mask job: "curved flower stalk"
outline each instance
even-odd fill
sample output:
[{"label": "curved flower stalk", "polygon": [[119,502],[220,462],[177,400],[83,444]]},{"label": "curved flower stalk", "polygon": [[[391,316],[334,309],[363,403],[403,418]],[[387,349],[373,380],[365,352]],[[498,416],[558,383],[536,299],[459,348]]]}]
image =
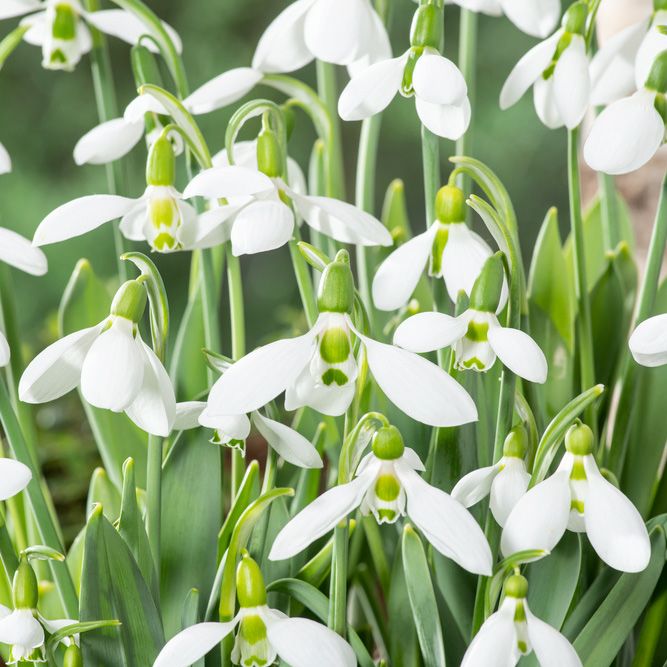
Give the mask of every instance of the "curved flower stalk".
[{"label": "curved flower stalk", "polygon": [[451,496],[465,507],[470,507],[490,494],[490,508],[496,522],[503,527],[507,518],[518,501],[527,491],[531,476],[527,471],[524,459],[526,452],[526,432],[522,425],[514,428],[506,438],[503,448],[503,456],[496,464],[475,470],[461,478],[452,491]]},{"label": "curved flower stalk", "polygon": [[490,665],[500,665],[514,667],[523,656],[534,653],[540,665],[558,665],[558,667],[581,667],[582,663],[574,648],[566,638],[554,628],[532,614],[527,603],[528,583],[523,576],[516,574],[508,578],[505,584],[505,597],[498,610],[486,620],[473,640],[464,656],[461,667],[486,667]]},{"label": "curved flower stalk", "polygon": [[651,552],[648,532],[639,512],[623,493],[601,475],[593,454],[594,437],[590,428],[583,424],[574,424],[567,433],[565,440],[566,452],[556,472],[550,477],[533,487],[519,500],[506,521],[501,540],[501,551],[507,556],[526,549],[543,549],[550,552],[560,540],[566,529],[587,534],[591,544],[600,558],[612,568],[627,572],[639,572],[645,569],[649,561]]},{"label": "curved flower stalk", "polygon": [[435,312],[423,312],[409,318],[400,324],[394,335],[394,344],[417,353],[428,352],[450,346],[454,349],[456,367],[461,370],[472,370],[485,372],[493,366],[497,357],[515,374],[531,382],[542,383],[546,382],[548,367],[544,353],[529,335],[517,329],[502,326],[496,315],[502,292],[504,276],[502,253],[498,252],[487,259],[472,289],[469,308],[457,317]]},{"label": "curved flower stalk", "polygon": [[584,146],[584,158],[591,168],[610,174],[621,174],[636,170],[648,162],[663,144],[665,137],[665,94],[667,90],[667,49],[656,58],[649,75],[642,87],[631,96],[614,102],[605,108],[596,119]]},{"label": "curved flower stalk", "polygon": [[542,123],[549,128],[554,129],[564,126],[571,130],[579,126],[589,106],[591,85],[585,35],[587,8],[585,2],[578,2],[570,6],[563,18],[562,27],[550,37],[529,50],[518,62],[506,80],[500,95],[500,108],[504,110],[514,105],[532,86],[535,110]]},{"label": "curved flower stalk", "polygon": [[[373,279],[372,294],[375,306],[381,310],[396,310],[407,304],[417,285],[421,275],[427,265],[429,275],[443,278],[451,300],[455,303],[461,290],[469,296],[485,262],[493,253],[484,239],[470,229],[465,222],[466,215],[465,196],[461,189],[453,185],[446,185],[438,191],[435,204],[436,219],[427,230],[403,244],[387,257],[378,269]],[[507,289],[504,283],[499,308],[504,307],[507,299]]]},{"label": "curved flower stalk", "polygon": [[348,121],[360,120],[371,117],[385,109],[399,92],[406,97],[414,96],[417,113],[423,125],[436,135],[453,140],[460,139],[470,124],[471,110],[465,79],[456,64],[441,55],[439,50],[442,37],[442,9],[433,4],[424,4],[418,8],[413,24],[410,47],[402,56],[383,60],[354,72],[350,81],[339,98],[338,109],[341,118]]},{"label": "curved flower stalk", "polygon": [[10,173],[12,169],[12,165],[11,158],[8,152],[4,146],[0,142],[0,175]]},{"label": "curved flower stalk", "polygon": [[644,366],[651,367],[661,366],[667,363],[667,314],[662,314],[650,318],[644,321],[636,327],[629,340],[629,348],[636,362]]},{"label": "curved flower stalk", "polygon": [[[45,69],[72,71],[83,56],[92,49],[92,39],[88,25],[133,45],[148,31],[142,21],[133,14],[121,9],[113,9],[90,12],[86,11],[78,0],[49,0],[37,1],[29,0],[23,3],[12,0],[0,9],[0,19],[29,14],[22,20],[21,24],[29,27],[22,38],[28,43],[42,48],[42,65]],[[176,32],[168,24],[163,24],[180,52],[180,40]],[[152,44],[148,47],[156,50]]]},{"label": "curved flower stalk", "polygon": [[378,523],[394,523],[405,514],[423,533],[425,538],[441,553],[472,573],[487,575],[491,573],[492,562],[491,551],[482,531],[470,513],[459,503],[444,492],[428,484],[417,474],[425,469],[417,454],[411,449],[405,447],[400,433],[395,426],[384,426],[375,433],[372,443],[372,451],[362,459],[351,482],[337,486],[324,493],[293,518],[277,535],[269,555],[270,560],[282,560],[294,556],[331,530],[350,513],[359,508],[363,515],[373,514]]},{"label": "curved flower stalk", "polygon": [[389,400],[409,416],[428,425],[453,426],[476,420],[477,412],[473,401],[464,389],[439,367],[417,355],[393,346],[378,342],[362,334],[355,326],[350,316],[353,308],[354,289],[347,251],[341,251],[325,269],[320,282],[318,298],[319,315],[311,330],[296,338],[280,340],[257,349],[232,365],[214,385],[209,395],[207,412],[213,417],[236,415],[257,410],[286,390],[285,409],[293,410],[306,405],[330,416],[343,415],[353,400],[358,369],[353,347],[353,337],[357,338],[365,350],[369,367],[377,383]]},{"label": "curved flower stalk", "polygon": [[226,637],[236,631],[235,643],[231,656],[232,663],[244,667],[258,667],[271,665],[278,657],[293,667],[311,667],[315,664],[325,667],[354,667],[357,663],[355,655],[349,644],[332,630],[314,621],[302,618],[291,618],[282,613],[267,606],[266,590],[263,577],[258,565],[245,551],[236,571],[237,593],[240,609],[234,619],[226,623],[210,622],[193,625],[180,632],[166,644],[154,662],[152,667],[187,667],[202,658]]},{"label": "curved flower stalk", "polygon": [[44,403],[56,399],[79,386],[86,401],[94,406],[126,414],[139,427],[150,434],[165,437],[171,432],[175,417],[176,407],[174,392],[169,376],[153,350],[143,342],[137,325],[144,312],[147,298],[142,279],[125,282],[115,295],[108,318],[95,326],[67,335],[44,350],[28,365],[19,382],[19,399],[29,403]]}]

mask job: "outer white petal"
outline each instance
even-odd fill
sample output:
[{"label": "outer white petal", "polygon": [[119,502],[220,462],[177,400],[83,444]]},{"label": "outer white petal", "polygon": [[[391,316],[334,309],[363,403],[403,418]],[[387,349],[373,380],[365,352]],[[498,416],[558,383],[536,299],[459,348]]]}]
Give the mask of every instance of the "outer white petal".
[{"label": "outer white petal", "polygon": [[284,618],[267,624],[267,635],[270,643],[282,659],[292,667],[312,667],[316,665],[320,667],[355,667],[357,663],[356,656],[350,645],[339,635],[332,630],[321,624],[312,620],[301,618]]},{"label": "outer white petal", "polygon": [[44,275],[47,271],[47,260],[45,255],[40,249],[33,246],[31,242],[19,234],[11,230],[4,228],[0,228],[0,260],[30,274],[39,276]]},{"label": "outer white petal", "polygon": [[100,324],[68,335],[49,346],[33,359],[24,372],[19,383],[19,398],[23,401],[29,403],[44,403],[55,399],[65,394],[76,387],[80,383],[81,370],[86,354],[99,334]]},{"label": "outer white petal", "polygon": [[199,423],[203,426],[217,430],[230,439],[245,440],[251,432],[251,423],[249,419],[245,414],[229,416],[212,416],[206,408],[199,416]]},{"label": "outer white petal", "polygon": [[186,401],[177,403],[173,428],[176,431],[193,429],[200,426],[199,419],[207,404],[202,401]]},{"label": "outer white petal", "polygon": [[522,31],[532,36],[544,38],[555,28],[561,15],[561,5],[560,0],[499,0],[502,8],[507,17]]},{"label": "outer white petal", "polygon": [[11,159],[9,154],[3,145],[0,142],[0,174],[3,174],[11,172],[12,166]]},{"label": "outer white petal", "polygon": [[93,230],[105,223],[123,216],[136,204],[137,200],[130,198],[114,195],[89,195],[71,201],[57,208],[42,220],[35,233],[33,243],[38,246],[54,243],[78,236]]},{"label": "outer white petal", "polygon": [[33,611],[26,609],[16,609],[12,613],[0,620],[0,642],[11,645],[15,644],[24,647],[31,649],[41,646],[44,642],[44,631],[38,620],[33,615]]},{"label": "outer white petal", "polygon": [[0,331],[0,369],[8,365],[11,357],[11,351],[7,340],[3,332]]},{"label": "outer white petal", "polygon": [[667,314],[662,314],[650,318],[639,324],[630,337],[629,344],[630,350],[634,358],[639,364],[650,367],[664,365],[667,361]]},{"label": "outer white petal", "polygon": [[154,662],[152,667],[188,667],[204,656],[230,634],[238,623],[238,618],[225,623],[210,622],[197,624],[189,627],[180,632],[167,642]]},{"label": "outer white petal", "polygon": [[657,151],[663,143],[665,132],[664,121],[654,106],[654,94],[644,89],[632,96],[611,104],[596,119],[584,146],[584,158],[591,168],[610,174],[628,173],[644,165]]},{"label": "outer white petal", "polygon": [[354,382],[350,382],[346,385],[341,387],[335,384],[328,386],[319,383],[311,373],[309,366],[306,366],[296,379],[294,383],[288,387],[285,397],[285,409],[291,411],[306,406],[310,407],[328,416],[341,416],[347,411],[354,397],[355,386]]},{"label": "outer white petal", "polygon": [[588,484],[584,508],[584,517],[587,534],[592,546],[603,561],[615,569],[627,572],[639,572],[645,569],[649,562],[651,553],[650,541],[644,521],[635,507],[625,495],[601,475],[592,456],[586,456],[584,462]]},{"label": "outer white petal", "polygon": [[294,215],[291,209],[280,200],[268,200],[266,201],[256,201],[243,208],[233,221],[231,229],[231,238],[233,254],[237,256],[245,254],[252,254],[276,249],[288,243],[292,236],[294,228]]},{"label": "outer white petal", "polygon": [[98,125],[83,136],[77,143],[74,149],[73,157],[77,165],[90,164],[106,164],[126,155],[143,137],[144,129],[144,122],[129,123],[123,118],[116,118]]},{"label": "outer white petal", "polygon": [[527,619],[527,631],[530,643],[541,667],[581,667],[582,663],[574,648],[566,638],[554,628],[532,614],[524,601],[524,607]]},{"label": "outer white petal", "polygon": [[305,468],[321,468],[323,463],[317,451],[310,442],[298,432],[284,424],[265,417],[258,412],[253,412],[253,418],[256,428],[274,450],[284,459],[290,463]]},{"label": "outer white petal", "polygon": [[350,482],[332,488],[321,495],[289,521],[278,534],[272,546],[269,556],[269,560],[281,560],[292,557],[302,551],[313,542],[327,533],[360,504],[365,493],[373,482],[380,464],[376,460],[362,472],[363,473]]},{"label": "outer white petal", "polygon": [[214,385],[209,395],[208,410],[211,416],[244,414],[260,408],[277,396],[289,386],[310,360],[316,334],[311,330],[305,335],[295,338],[277,341],[258,348],[232,365]]},{"label": "outer white petal", "polygon": [[514,659],[516,640],[516,634],[514,622],[514,617],[516,604],[514,600],[506,598],[501,605],[498,611],[492,614],[484,623],[469,646],[464,656],[461,667],[488,667],[492,665],[500,667],[512,667],[517,663]]},{"label": "outer white petal", "polygon": [[527,472],[523,461],[515,457],[507,457],[503,459],[504,467],[492,482],[490,497],[490,508],[496,521],[500,526],[504,526],[509,515],[521,497],[526,493],[530,480],[530,476]]},{"label": "outer white petal", "polygon": [[488,332],[489,343],[498,357],[512,372],[529,381],[537,383],[544,383],[547,377],[548,367],[545,355],[535,341],[527,334],[517,329],[495,326],[491,326]]},{"label": "outer white petal", "polygon": [[517,63],[506,80],[500,95],[500,107],[504,110],[514,105],[538,79],[551,62],[562,31],[557,31],[554,35],[530,49]]},{"label": "outer white petal", "polygon": [[0,5],[0,20],[10,18],[21,16],[29,12],[43,8],[43,3],[39,0],[3,0],[2,5]]},{"label": "outer white petal", "polygon": [[402,456],[402,460],[406,465],[414,470],[421,472],[425,471],[425,466],[418,455],[412,448],[406,447]]},{"label": "outer white petal", "polygon": [[32,474],[29,468],[21,462],[6,458],[0,458],[0,501],[4,501],[16,495],[25,489],[32,478]]},{"label": "outer white petal", "polygon": [[373,8],[372,13],[373,18],[372,23],[373,26],[365,40],[365,53],[347,67],[350,79],[372,64],[392,58],[392,50],[390,40],[385,26],[382,20]]},{"label": "outer white petal", "polygon": [[581,123],[589,106],[591,83],[590,85],[589,63],[584,38],[578,35],[574,35],[570,44],[561,55],[557,63],[553,74],[555,99],[561,117],[568,128],[573,130]]},{"label": "outer white petal", "polygon": [[440,105],[460,104],[467,95],[467,85],[464,76],[454,62],[438,54],[426,53],[416,61],[413,76],[413,85],[416,96],[425,102]]},{"label": "outer white petal", "polygon": [[656,57],[667,48],[667,35],[662,34],[659,28],[667,23],[663,12],[656,13],[656,20],[646,35],[641,44],[636,55],[635,64],[635,82],[637,90],[643,88],[647,80]]},{"label": "outer white petal", "polygon": [[457,140],[466,132],[469,126],[471,117],[471,106],[467,96],[459,103],[448,105],[432,104],[416,96],[415,101],[417,113],[422,123],[432,132],[438,136],[452,140]]},{"label": "outer white petal", "polygon": [[204,114],[234,103],[243,97],[263,79],[263,72],[252,68],[242,67],[227,71],[212,79],[190,94],[183,102],[184,106],[193,114]]},{"label": "outer white petal", "polygon": [[400,246],[389,255],[382,263],[375,274],[372,285],[372,292],[373,300],[377,308],[381,310],[395,310],[406,304],[416,287],[430,254],[436,227],[432,226],[425,232],[421,233]]},{"label": "outer white petal", "polygon": [[470,11],[484,13],[491,16],[502,16],[502,9],[500,4],[500,0],[445,0],[445,4],[455,4]]},{"label": "outer white petal", "polygon": [[552,76],[545,80],[541,77],[534,83],[533,92],[534,106],[539,119],[548,129],[558,129],[564,125],[564,121],[560,113],[555,90],[554,77]]},{"label": "outer white petal", "polygon": [[410,317],[401,323],[394,333],[393,344],[413,352],[423,353],[448,347],[465,335],[468,323],[466,318],[454,317],[439,312],[423,312]]},{"label": "outer white petal", "polygon": [[338,104],[338,111],[341,118],[348,121],[361,120],[374,115],[385,109],[396,95],[402,82],[406,56],[402,55],[396,58],[380,61],[371,65],[354,76],[349,82],[341,94]]},{"label": "outer white petal", "polygon": [[141,340],[132,334],[133,323],[123,317],[116,317],[111,327],[96,337],[87,353],[81,369],[81,390],[85,399],[94,406],[118,412],[125,410],[135,399],[142,385],[144,373],[144,354]]},{"label": "outer white petal", "polygon": [[501,539],[501,551],[505,557],[524,550],[541,549],[550,552],[560,540],[566,529],[570,513],[571,495],[569,485],[569,471],[559,469],[555,474],[535,486],[522,496],[508,517],[504,527]]},{"label": "outer white petal", "polygon": [[500,471],[498,464],[493,466],[483,467],[472,471],[459,480],[451,492],[451,496],[465,507],[470,507],[478,502],[489,494],[494,480]]},{"label": "outer white petal", "polygon": [[455,561],[469,571],[477,574],[490,575],[492,570],[492,558],[489,546],[483,532],[470,513],[457,501],[443,491],[428,484],[413,470],[400,462],[394,466],[407,495],[407,513],[410,518],[439,552]]},{"label": "outer white petal", "polygon": [[169,115],[167,111],[159,100],[151,95],[147,94],[142,94],[134,98],[126,107],[123,114],[124,120],[129,123],[143,123],[145,114],[148,113],[153,113],[165,115]]},{"label": "outer white petal", "polygon": [[184,198],[199,196],[215,199],[223,197],[245,197],[274,190],[275,186],[269,177],[255,169],[236,166],[229,166],[225,167],[216,167],[204,170],[192,179],[185,189],[183,194]]},{"label": "outer white petal", "polygon": [[309,63],[314,58],[305,43],[304,30],[307,13],[313,4],[315,0],[298,0],[291,4],[276,17],[265,31],[260,39],[252,61],[252,67],[263,72],[289,72],[299,69]]}]

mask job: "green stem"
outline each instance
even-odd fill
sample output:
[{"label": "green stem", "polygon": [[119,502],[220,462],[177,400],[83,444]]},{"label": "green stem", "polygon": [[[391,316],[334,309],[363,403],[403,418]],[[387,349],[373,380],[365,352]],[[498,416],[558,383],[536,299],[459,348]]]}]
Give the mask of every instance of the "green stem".
[{"label": "green stem", "polygon": [[295,230],[295,239],[289,242],[290,254],[297,283],[308,326],[312,328],[318,316],[318,313],[311,275],[307,265],[297,246],[298,238],[298,231]]},{"label": "green stem", "polygon": [[335,528],[330,581],[330,598],[328,626],[340,635],[346,638],[347,630],[347,584],[349,525],[348,520],[346,519]]},{"label": "green stem", "polygon": [[161,552],[161,517],[162,495],[162,440],[159,436],[149,435],[148,443],[147,462],[147,531],[157,574],[161,571],[161,562],[160,558]]},{"label": "green stem", "polygon": [[427,128],[422,125],[421,130],[422,156],[423,167],[426,225],[428,229],[435,219],[435,203],[436,195],[441,183],[440,170],[439,140],[437,136],[430,132]]},{"label": "green stem", "polygon": [[0,557],[10,581],[13,574],[16,570],[18,566],[18,558],[8,530],[6,524],[5,514],[0,510]]},{"label": "green stem", "polygon": [[618,200],[615,187],[614,177],[608,174],[600,173],[599,178],[600,200],[602,227],[606,251],[613,251],[621,241],[621,236]]}]

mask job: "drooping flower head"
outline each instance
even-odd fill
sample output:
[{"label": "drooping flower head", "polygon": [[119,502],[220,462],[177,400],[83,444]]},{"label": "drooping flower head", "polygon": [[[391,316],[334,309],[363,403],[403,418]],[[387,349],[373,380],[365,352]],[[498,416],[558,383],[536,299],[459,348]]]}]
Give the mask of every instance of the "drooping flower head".
[{"label": "drooping flower head", "polygon": [[644,366],[651,367],[661,366],[667,363],[667,314],[662,314],[650,318],[640,323],[631,335],[629,342],[629,348],[636,362]]}]

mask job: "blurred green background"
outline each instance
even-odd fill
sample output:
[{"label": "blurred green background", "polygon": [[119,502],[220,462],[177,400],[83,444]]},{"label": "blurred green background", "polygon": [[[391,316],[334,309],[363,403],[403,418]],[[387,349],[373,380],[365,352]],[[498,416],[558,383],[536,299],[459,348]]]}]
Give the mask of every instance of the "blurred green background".
[{"label": "blurred green background", "polygon": [[[84,57],[73,74],[42,70],[40,50],[23,42],[0,71],[0,139],[14,159],[12,174],[0,177],[0,224],[31,237],[40,220],[56,206],[81,195],[106,192],[105,167],[75,167],[71,152],[78,138],[98,123],[88,57]],[[524,255],[529,255],[545,212],[551,204],[566,210],[565,131],[547,131],[536,118],[530,94],[508,112],[499,112],[497,101],[503,81],[519,57],[535,42],[505,20],[481,16],[478,39],[478,83],[473,109],[473,155],[488,164],[506,184],[518,214]],[[258,38],[273,17],[288,4],[288,0],[147,0],[156,12],[178,30],[184,42],[184,58],[192,90],[224,70],[249,64]],[[78,258],[87,257],[99,275],[112,281],[116,264],[111,231],[108,225],[88,235],[46,248],[49,261],[48,277],[37,279],[15,272],[15,286],[27,359],[55,337],[55,313],[64,288]],[[55,428],[40,446],[51,480],[56,480],[56,502],[63,507],[71,506],[72,520],[80,520],[82,483],[98,460],[73,398],[68,413],[47,406],[38,411],[41,423]],[[396,177],[404,180],[413,230],[424,228],[419,127],[412,100],[397,98],[383,118],[377,174],[377,212],[387,185]],[[274,252],[242,258],[250,347],[288,323],[298,300],[286,249]],[[187,291],[189,258],[186,254],[156,258],[168,288],[173,315],[179,318]],[[110,40],[115,79],[121,111],[134,95],[127,44]],[[410,22],[415,5],[411,0],[392,0],[392,42],[396,54],[407,48]],[[144,188],[145,148],[141,143],[124,162],[128,196],[139,196]],[[290,144],[291,154],[305,167],[315,134],[304,116],[300,114]],[[223,110],[199,118],[212,152],[222,148],[226,124],[232,110]],[[352,194],[359,123],[348,123],[343,128],[348,193]],[[446,8],[446,55],[456,60],[458,45],[458,8]],[[442,141],[443,176],[450,172],[445,159],[454,152],[454,143]],[[313,64],[296,75],[315,86]],[[18,19],[0,24],[0,38],[11,31]],[[71,452],[82,474],[70,478]],[[270,90],[257,89],[256,96],[276,97]],[[77,428],[55,429],[64,419]],[[348,74],[340,67],[340,85],[344,85]],[[227,336],[226,321],[221,328]]]}]

